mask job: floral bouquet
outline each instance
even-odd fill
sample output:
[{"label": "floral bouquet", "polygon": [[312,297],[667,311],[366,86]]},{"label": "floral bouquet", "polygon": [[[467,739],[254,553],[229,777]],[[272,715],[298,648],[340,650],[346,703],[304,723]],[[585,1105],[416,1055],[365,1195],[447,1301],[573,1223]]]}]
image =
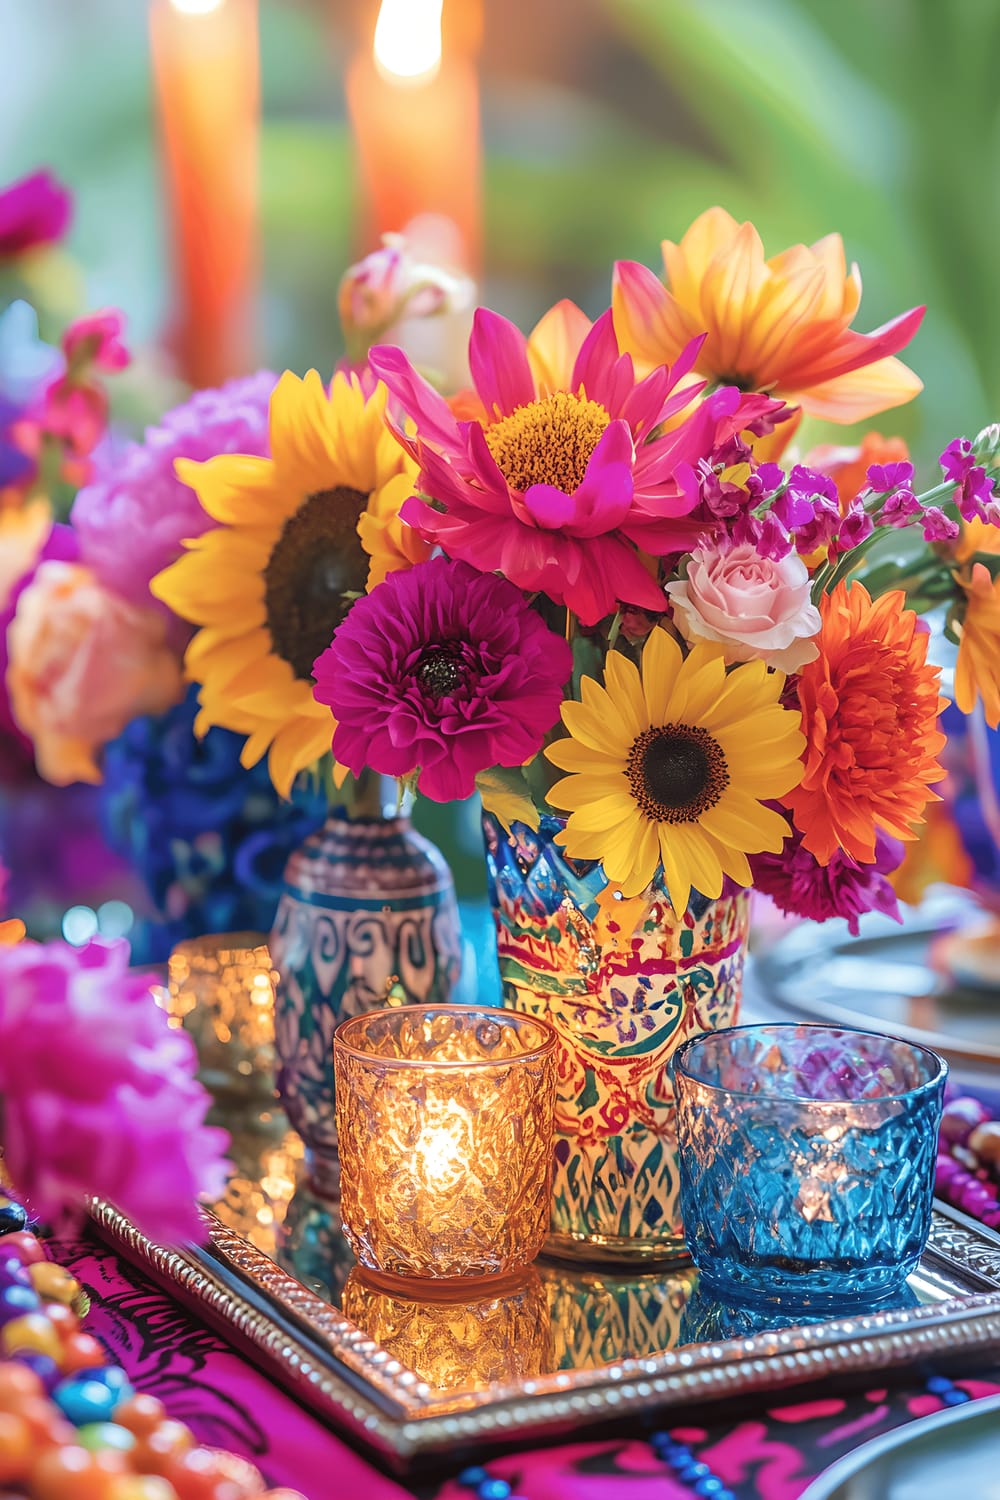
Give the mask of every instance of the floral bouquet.
[{"label": "floral bouquet", "polygon": [[995,433],[948,445],[941,480],[920,494],[903,444],[873,435],[853,454],[830,449],[779,465],[802,415],[858,421],[915,396],[921,383],[895,356],[919,327],[920,308],[865,336],[852,330],[861,284],[837,236],[766,259],[756,231],[715,208],[665,251],[666,280],[631,262],[615,267],[613,307],[592,324],[572,303],[557,304],[527,338],[502,316],[479,309],[468,350],[473,386],[447,401],[394,345],[371,349],[368,375],[283,377],[272,395],[270,457],[226,456],[177,467],[215,524],[151,588],[198,630],[186,656],[206,721],[245,733],[251,757],[267,751],[280,790],[332,746],[337,778],[371,768],[439,802],[478,792],[506,827],[536,828],[543,813],[565,819],[557,838],[570,860],[598,862],[622,898],[638,897],[660,870],[677,914],[693,892],[715,899],[727,883],[769,891],[787,909],[816,918],[895,906],[887,881],[940,779],[939,683],[919,613],[949,601],[948,631],[959,643],[955,691],[963,708],[980,694],[994,723],[1000,713],[994,495]]}]

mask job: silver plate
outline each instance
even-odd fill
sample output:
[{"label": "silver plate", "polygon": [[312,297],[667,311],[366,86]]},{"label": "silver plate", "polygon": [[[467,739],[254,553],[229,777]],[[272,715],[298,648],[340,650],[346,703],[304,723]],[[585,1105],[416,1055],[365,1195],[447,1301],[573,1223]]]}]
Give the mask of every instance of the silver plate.
[{"label": "silver plate", "polygon": [[808,1487],[799,1500],[953,1500],[957,1494],[980,1500],[1000,1500],[1000,1395],[943,1410],[869,1441],[830,1467]]},{"label": "silver plate", "polygon": [[[681,1407],[688,1408],[932,1361],[941,1370],[954,1357],[964,1372],[1000,1345],[1000,1237],[947,1208],[935,1212],[930,1244],[901,1304],[844,1314],[751,1313],[702,1299],[693,1270],[673,1267],[626,1277],[539,1262],[528,1294],[521,1288],[482,1291],[444,1312],[440,1300],[425,1304],[394,1302],[377,1339],[364,1325],[370,1314],[355,1297],[357,1323],[344,1316],[342,1287],[352,1265],[332,1204],[310,1193],[300,1143],[276,1111],[234,1134],[235,1173],[225,1197],[206,1216],[207,1245],[175,1253],[154,1245],[108,1205],[94,1204],[92,1214],[101,1234],[210,1322],[325,1420],[396,1471],[571,1435]],[[492,1365],[483,1361],[493,1339],[500,1349]]]}]

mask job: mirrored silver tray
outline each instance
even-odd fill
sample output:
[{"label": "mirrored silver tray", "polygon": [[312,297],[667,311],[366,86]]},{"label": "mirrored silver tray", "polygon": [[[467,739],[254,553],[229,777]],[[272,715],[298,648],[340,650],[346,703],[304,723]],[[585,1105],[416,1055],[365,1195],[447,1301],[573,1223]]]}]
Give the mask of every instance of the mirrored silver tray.
[{"label": "mirrored silver tray", "polygon": [[341,1234],[335,1203],[317,1197],[309,1186],[301,1142],[277,1110],[243,1107],[243,1127],[233,1130],[235,1169],[224,1198],[205,1213],[206,1245],[174,1253],[150,1243],[113,1208],[96,1203],[91,1212],[101,1234],[194,1309],[329,1424],[397,1472],[570,1435],[583,1428],[638,1423],[656,1411],[737,1399],[744,1403],[779,1389],[863,1377],[865,1372],[928,1362],[943,1370],[955,1358],[964,1372],[1000,1347],[1000,1238],[950,1210],[936,1211],[931,1242],[918,1271],[895,1304],[841,1315],[751,1311],[714,1302],[699,1290],[694,1270],[678,1266],[623,1277],[542,1260],[522,1281],[420,1300],[375,1288],[361,1276]]}]

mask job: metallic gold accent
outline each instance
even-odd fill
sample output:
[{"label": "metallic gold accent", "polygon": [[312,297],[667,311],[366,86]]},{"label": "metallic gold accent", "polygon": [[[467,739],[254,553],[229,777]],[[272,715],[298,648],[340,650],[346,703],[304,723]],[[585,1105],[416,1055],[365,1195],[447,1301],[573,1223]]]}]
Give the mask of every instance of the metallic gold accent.
[{"label": "metallic gold accent", "polygon": [[460,1444],[484,1450],[514,1441],[537,1442],[549,1435],[675,1406],[788,1388],[852,1372],[882,1370],[935,1356],[989,1349],[1000,1341],[1000,1239],[950,1210],[936,1210],[929,1257],[934,1266],[990,1289],[911,1309],[840,1317],[828,1322],[624,1360],[601,1368],[559,1372],[470,1392],[435,1392],[339,1312],[279,1269],[270,1259],[206,1213],[208,1248],[171,1252],[151,1244],[117,1210],[95,1202],[91,1211],[101,1233],[272,1370],[277,1379],[328,1421],[402,1471]]}]

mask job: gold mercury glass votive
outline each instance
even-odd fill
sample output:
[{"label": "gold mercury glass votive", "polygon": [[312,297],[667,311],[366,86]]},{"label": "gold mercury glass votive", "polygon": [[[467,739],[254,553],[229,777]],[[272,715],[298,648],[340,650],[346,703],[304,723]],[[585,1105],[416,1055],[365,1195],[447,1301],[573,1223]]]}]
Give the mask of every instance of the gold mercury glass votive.
[{"label": "gold mercury glass votive", "polygon": [[193,1038],[198,1053],[200,1078],[213,1094],[265,1099],[274,1097],[274,996],[276,976],[264,937],[246,932],[210,935],[181,942],[173,949],[168,964],[168,1012],[174,1024],[183,1026]]},{"label": "gold mercury glass votive", "polygon": [[360,1263],[392,1284],[399,1279],[486,1278],[516,1271],[535,1260],[547,1232],[555,1100],[556,1034],[545,1021],[514,1012],[463,1006],[409,1006],[371,1012],[343,1022],[333,1038],[344,1233]]}]

